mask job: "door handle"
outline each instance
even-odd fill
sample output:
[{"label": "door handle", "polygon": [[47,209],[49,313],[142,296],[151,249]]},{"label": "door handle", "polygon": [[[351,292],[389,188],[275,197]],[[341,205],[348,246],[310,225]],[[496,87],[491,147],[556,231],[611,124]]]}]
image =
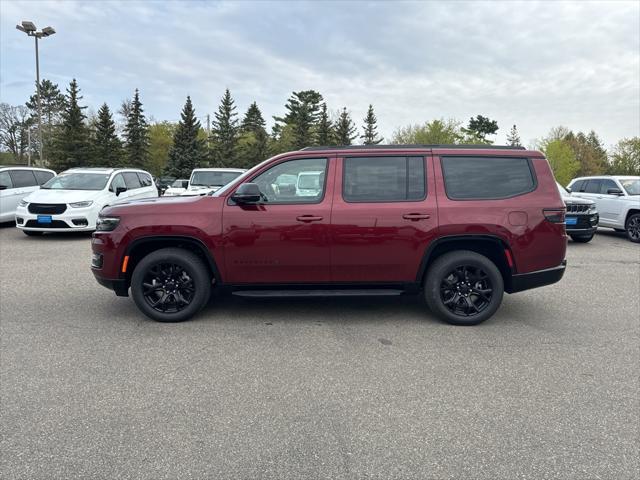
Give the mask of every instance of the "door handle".
[{"label": "door handle", "polygon": [[409,220],[416,221],[420,220],[429,219],[431,215],[427,214],[413,213],[403,214],[403,218]]},{"label": "door handle", "polygon": [[301,216],[297,216],[296,219],[298,221],[307,223],[310,222],[319,221],[324,220],[322,216],[307,215],[303,215]]}]

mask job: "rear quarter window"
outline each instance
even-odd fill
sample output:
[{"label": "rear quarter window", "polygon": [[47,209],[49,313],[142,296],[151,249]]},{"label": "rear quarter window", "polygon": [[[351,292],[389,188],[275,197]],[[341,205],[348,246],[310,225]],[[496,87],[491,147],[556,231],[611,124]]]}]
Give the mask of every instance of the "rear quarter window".
[{"label": "rear quarter window", "polygon": [[44,171],[34,170],[34,174],[36,178],[39,185],[42,185],[52,178],[53,178],[54,174],[50,172],[46,171]]},{"label": "rear quarter window", "polygon": [[461,200],[486,199],[503,199],[525,194],[532,191],[537,187],[530,160],[526,158],[502,157],[452,157],[442,157],[441,162],[445,184],[446,194],[450,199]]}]

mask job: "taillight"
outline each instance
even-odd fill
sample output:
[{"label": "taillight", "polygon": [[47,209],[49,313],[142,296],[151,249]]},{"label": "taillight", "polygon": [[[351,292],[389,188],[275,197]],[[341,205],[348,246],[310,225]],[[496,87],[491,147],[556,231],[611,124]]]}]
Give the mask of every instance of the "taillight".
[{"label": "taillight", "polygon": [[566,209],[562,209],[543,209],[543,213],[547,221],[554,223],[565,223],[565,217]]}]

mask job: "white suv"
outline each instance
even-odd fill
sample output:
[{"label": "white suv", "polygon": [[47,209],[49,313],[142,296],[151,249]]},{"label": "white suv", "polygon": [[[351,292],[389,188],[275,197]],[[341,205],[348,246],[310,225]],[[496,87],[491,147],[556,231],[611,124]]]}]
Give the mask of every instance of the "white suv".
[{"label": "white suv", "polygon": [[629,239],[634,242],[640,243],[640,176],[594,176],[592,177],[582,177],[572,180],[568,186],[574,196],[591,200],[595,202],[600,216],[599,221],[599,226],[612,228],[618,231],[626,232]]},{"label": "white suv", "polygon": [[56,175],[54,171],[49,169],[20,166],[4,167],[0,166],[0,222],[7,222],[15,220],[15,215],[18,204],[22,199],[34,191],[38,190],[41,185],[45,183]]},{"label": "white suv", "polygon": [[106,206],[135,199],[158,197],[158,192],[151,175],[147,171],[132,169],[91,168],[74,168],[66,171],[42,185],[41,189],[30,194],[19,203],[15,214],[17,227],[23,230],[26,235],[40,235],[45,232],[80,231],[93,231],[96,227],[96,221],[100,210]]},{"label": "white suv", "polygon": [[204,195],[214,192],[234,180],[247,170],[243,169],[229,168],[199,168],[193,170],[186,190],[179,195],[185,196]]}]

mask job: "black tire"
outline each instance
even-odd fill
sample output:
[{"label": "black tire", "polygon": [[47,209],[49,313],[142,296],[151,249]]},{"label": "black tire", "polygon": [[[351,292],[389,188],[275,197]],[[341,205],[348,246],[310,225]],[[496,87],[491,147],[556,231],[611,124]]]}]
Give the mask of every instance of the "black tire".
[{"label": "black tire", "polygon": [[161,322],[178,322],[188,320],[200,311],[206,304],[209,298],[211,290],[211,279],[208,271],[201,259],[193,253],[179,248],[165,248],[151,253],[142,259],[136,266],[131,279],[131,290],[133,299],[140,310],[151,319]]},{"label": "black tire", "polygon": [[631,241],[635,243],[640,243],[640,214],[636,214],[630,215],[626,222],[625,227],[627,235],[627,238]]},{"label": "black tire", "polygon": [[501,273],[493,262],[484,256],[472,251],[461,250],[447,253],[436,259],[427,271],[424,286],[425,297],[428,305],[432,312],[446,322],[453,325],[466,326],[476,325],[490,318],[500,306],[504,291],[504,283]]},{"label": "black tire", "polygon": [[30,236],[41,236],[45,233],[44,232],[40,231],[34,231],[22,230],[25,235]]},{"label": "black tire", "polygon": [[570,235],[573,241],[577,243],[586,243],[590,242],[593,238],[595,234],[590,234],[592,235]]}]

